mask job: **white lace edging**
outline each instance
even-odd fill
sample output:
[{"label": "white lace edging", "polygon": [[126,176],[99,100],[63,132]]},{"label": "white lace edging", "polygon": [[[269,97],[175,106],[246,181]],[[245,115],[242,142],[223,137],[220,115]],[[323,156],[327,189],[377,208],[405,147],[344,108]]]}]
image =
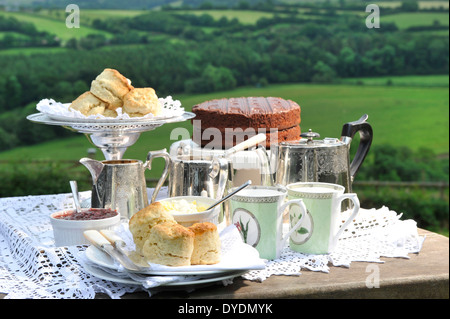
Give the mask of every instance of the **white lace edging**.
[{"label": "white lace edging", "polygon": [[[331,265],[337,267],[349,267],[353,261],[382,263],[381,257],[409,258],[407,254],[418,253],[421,249],[425,238],[418,235],[416,222],[412,220],[400,220],[401,215],[384,207],[377,209],[361,209],[357,218],[347,227],[333,252],[328,255],[311,255],[294,252],[289,247],[285,247],[279,259],[267,261],[265,270],[251,271],[243,275],[244,279],[261,282],[273,275],[300,275],[303,269],[328,273]],[[351,212],[344,212],[344,218]]]}]

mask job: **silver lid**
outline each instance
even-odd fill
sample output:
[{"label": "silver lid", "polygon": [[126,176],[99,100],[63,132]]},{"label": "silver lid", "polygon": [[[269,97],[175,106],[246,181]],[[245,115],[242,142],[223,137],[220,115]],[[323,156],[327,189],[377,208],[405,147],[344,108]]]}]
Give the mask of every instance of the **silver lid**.
[{"label": "silver lid", "polygon": [[310,128],[307,132],[301,134],[302,139],[297,141],[281,142],[280,145],[284,147],[294,147],[292,148],[298,147],[302,148],[306,147],[310,148],[319,147],[334,147],[346,144],[336,138],[325,138],[321,140],[315,140],[314,138],[320,137],[320,134],[312,131]]}]

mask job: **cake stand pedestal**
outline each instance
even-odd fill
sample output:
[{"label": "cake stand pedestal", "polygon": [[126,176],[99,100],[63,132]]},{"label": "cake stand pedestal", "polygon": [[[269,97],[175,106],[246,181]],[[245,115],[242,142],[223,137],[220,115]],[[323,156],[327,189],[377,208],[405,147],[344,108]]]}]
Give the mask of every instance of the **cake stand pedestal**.
[{"label": "cake stand pedestal", "polygon": [[85,134],[89,141],[103,152],[106,160],[118,160],[122,159],[124,154],[128,147],[132,146],[139,138],[141,133],[153,130],[165,124],[181,122],[194,118],[196,114],[189,112],[184,112],[182,115],[159,120],[151,119],[110,120],[74,119],[67,120],[55,119],[44,113],[38,113],[27,116],[27,119],[35,123],[41,124],[61,126],[76,132]]}]

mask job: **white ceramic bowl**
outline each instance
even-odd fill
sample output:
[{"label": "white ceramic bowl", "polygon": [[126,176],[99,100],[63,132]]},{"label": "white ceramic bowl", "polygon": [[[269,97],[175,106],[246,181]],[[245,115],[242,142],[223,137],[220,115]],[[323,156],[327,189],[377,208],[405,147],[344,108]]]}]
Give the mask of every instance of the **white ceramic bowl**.
[{"label": "white ceramic bowl", "polygon": [[[214,208],[209,210],[198,213],[171,213],[175,220],[180,224],[186,227],[188,227],[195,223],[209,222],[213,223],[218,226],[219,224],[219,215],[221,211],[221,205],[219,205]],[[214,204],[216,200],[208,197],[198,196],[180,196],[176,197],[172,197],[160,200],[158,202],[171,202],[176,201],[185,200],[189,203],[196,202],[197,206],[202,206],[206,208]]]},{"label": "white ceramic bowl", "polygon": [[[76,211],[74,210],[65,210],[56,212],[50,215],[51,224],[52,224],[55,242],[55,246],[85,245],[91,244],[84,238],[83,231],[92,229],[97,230],[108,229],[112,229],[120,223],[120,214],[110,217],[92,220],[71,220],[56,218],[58,216],[70,214]],[[91,210],[100,210],[98,209],[87,208],[81,210],[84,212]]]}]

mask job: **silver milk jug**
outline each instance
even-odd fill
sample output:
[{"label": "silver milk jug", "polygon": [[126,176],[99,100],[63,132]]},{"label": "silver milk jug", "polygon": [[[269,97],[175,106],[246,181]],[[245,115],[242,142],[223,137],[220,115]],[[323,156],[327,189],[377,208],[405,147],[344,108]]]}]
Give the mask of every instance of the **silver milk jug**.
[{"label": "silver milk jug", "polygon": [[155,202],[157,195],[167,178],[169,178],[168,187],[168,197],[185,196],[203,196],[218,199],[223,196],[228,179],[228,161],[223,158],[201,155],[196,155],[189,153],[182,153],[172,156],[164,149],[164,150],[150,152],[148,156],[148,161],[150,165],[154,158],[164,158],[165,162],[164,172],[156,186],[150,202]]},{"label": "silver milk jug", "polygon": [[150,168],[148,164],[141,161],[128,159],[99,161],[88,158],[83,158],[79,161],[90,171],[92,178],[92,184],[91,207],[96,208],[108,208],[116,210],[120,213],[121,217],[129,219],[137,212],[148,205],[148,199],[145,176],[145,169]]},{"label": "silver milk jug", "polygon": [[[320,182],[338,184],[344,186],[347,193],[352,192],[352,183],[355,176],[366,156],[370,148],[373,137],[373,131],[371,126],[367,121],[368,116],[364,115],[359,120],[347,123],[343,126],[341,138],[326,138],[322,140],[313,139],[321,136],[311,131],[302,134],[303,139],[293,142],[282,142],[271,147],[271,163],[275,166],[273,171],[276,177],[275,178],[277,184],[286,185],[298,182]],[[354,136],[358,131],[360,135],[360,139],[357,151],[353,159],[350,164],[350,145]]]}]

